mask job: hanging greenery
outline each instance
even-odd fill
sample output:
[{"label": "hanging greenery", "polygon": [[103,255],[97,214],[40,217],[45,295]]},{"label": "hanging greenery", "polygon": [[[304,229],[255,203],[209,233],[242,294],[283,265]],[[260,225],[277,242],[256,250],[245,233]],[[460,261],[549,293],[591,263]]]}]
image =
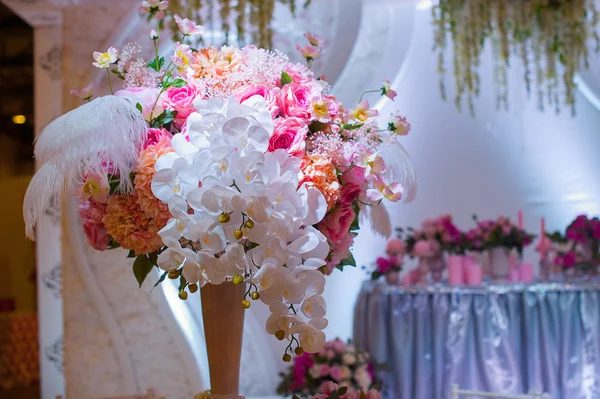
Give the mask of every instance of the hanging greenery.
[{"label": "hanging greenery", "polygon": [[524,66],[524,82],[529,94],[532,89],[532,80],[538,99],[539,108],[543,111],[546,105],[553,106],[558,114],[563,103],[575,113],[575,84],[574,77],[581,67],[588,68],[588,48],[595,47],[596,52],[600,47],[600,40],[596,31],[599,15],[593,0],[439,0],[439,5],[432,8],[435,26],[435,49],[439,50],[440,89],[445,100],[444,76],[446,72],[444,54],[450,38],[452,43],[454,78],[456,89],[455,103],[460,110],[465,100],[473,116],[473,99],[480,94],[480,70],[481,58],[487,39],[491,39],[496,64],[494,73],[497,89],[497,107],[508,110],[507,85],[507,71],[511,54],[520,57]]},{"label": "hanging greenery", "polygon": [[[183,18],[189,19],[203,25],[212,32],[222,31],[224,36],[223,44],[229,44],[232,34],[235,35],[236,40],[239,45],[251,43],[262,48],[271,48],[273,33],[271,25],[275,8],[275,3],[278,2],[288,6],[292,14],[295,14],[298,3],[303,2],[303,7],[308,7],[312,0],[169,0],[169,6],[171,11]],[[177,32],[177,27],[175,21],[171,20],[168,24],[172,31]]]}]

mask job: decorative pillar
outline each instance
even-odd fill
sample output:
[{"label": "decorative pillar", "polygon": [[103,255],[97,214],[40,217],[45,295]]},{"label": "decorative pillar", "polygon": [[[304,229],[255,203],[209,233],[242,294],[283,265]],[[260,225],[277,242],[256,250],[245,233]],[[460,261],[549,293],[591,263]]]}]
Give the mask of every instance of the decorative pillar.
[{"label": "decorative pillar", "polygon": [[[63,361],[63,319],[61,289],[61,208],[60,199],[55,199],[46,213],[39,218],[36,233],[37,282],[38,290],[38,313],[40,356],[40,386],[42,399],[53,399],[64,392]],[[34,108],[36,136],[50,122],[62,113],[62,26],[58,24],[50,26],[34,27],[34,94],[35,104]]]}]

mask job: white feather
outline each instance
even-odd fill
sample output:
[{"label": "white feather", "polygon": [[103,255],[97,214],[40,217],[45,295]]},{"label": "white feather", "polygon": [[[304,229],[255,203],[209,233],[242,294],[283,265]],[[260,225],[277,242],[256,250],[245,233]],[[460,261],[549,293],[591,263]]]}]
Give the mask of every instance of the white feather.
[{"label": "white feather", "polygon": [[66,192],[71,192],[82,180],[84,175],[94,173],[107,173],[108,165],[112,174],[127,177],[120,179],[120,189],[124,191],[132,190],[132,184],[128,176],[136,167],[141,147],[147,136],[146,123],[133,103],[124,97],[104,96],[83,105],[51,122],[39,135],[35,143],[34,154],[43,164],[30,183],[24,202],[24,212],[27,235],[32,237],[35,224],[40,214],[44,212],[53,196],[61,196]]},{"label": "white feather", "polygon": [[400,182],[404,188],[404,192],[403,196],[404,202],[411,202],[416,197],[417,189],[417,180],[416,173],[409,155],[402,145],[400,144],[395,136],[391,136],[383,140],[383,144],[379,146],[378,151],[385,161],[386,169],[383,176],[390,182]]},{"label": "white feather", "polygon": [[389,215],[387,209],[382,203],[375,206],[370,206],[370,211],[369,213],[371,225],[374,232],[378,234],[387,239],[392,235],[392,227]]}]

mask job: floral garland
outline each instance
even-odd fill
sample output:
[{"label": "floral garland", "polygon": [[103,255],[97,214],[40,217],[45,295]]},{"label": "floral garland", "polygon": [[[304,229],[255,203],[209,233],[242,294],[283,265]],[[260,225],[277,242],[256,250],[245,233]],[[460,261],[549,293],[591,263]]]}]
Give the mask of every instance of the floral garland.
[{"label": "floral garland", "polygon": [[479,70],[482,55],[487,39],[491,39],[494,49],[496,61],[495,79],[497,84],[497,106],[508,109],[507,86],[507,72],[511,53],[517,54],[521,59],[525,68],[524,81],[528,92],[532,91],[532,74],[540,110],[544,110],[545,103],[555,108],[558,114],[562,102],[575,113],[575,75],[582,67],[588,68],[588,46],[590,38],[596,42],[595,52],[600,48],[600,40],[596,28],[600,17],[593,0],[530,0],[526,1],[506,0],[440,0],[438,5],[432,8],[435,27],[435,46],[439,51],[440,90],[445,99],[444,75],[446,71],[443,53],[448,46],[448,34],[452,40],[454,79],[456,90],[455,104],[461,109],[465,96],[471,113],[474,114],[473,99],[480,94],[480,81]]}]

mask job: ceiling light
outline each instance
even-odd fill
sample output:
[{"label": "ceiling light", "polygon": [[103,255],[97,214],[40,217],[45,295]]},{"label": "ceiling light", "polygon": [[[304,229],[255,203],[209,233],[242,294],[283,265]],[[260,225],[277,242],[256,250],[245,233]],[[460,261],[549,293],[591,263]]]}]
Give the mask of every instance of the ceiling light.
[{"label": "ceiling light", "polygon": [[15,124],[21,125],[25,123],[26,121],[26,117],[23,115],[14,115],[12,118],[12,122]]},{"label": "ceiling light", "polygon": [[425,10],[430,8],[433,6],[433,2],[430,0],[420,0],[417,4],[417,9],[421,10]]}]

